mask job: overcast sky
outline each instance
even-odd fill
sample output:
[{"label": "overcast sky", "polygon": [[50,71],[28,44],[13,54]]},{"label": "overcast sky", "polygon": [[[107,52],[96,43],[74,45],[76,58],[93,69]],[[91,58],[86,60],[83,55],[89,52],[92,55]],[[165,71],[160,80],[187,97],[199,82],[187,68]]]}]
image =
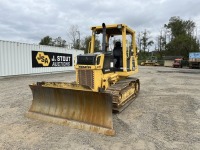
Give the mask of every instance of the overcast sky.
[{"label": "overcast sky", "polygon": [[183,19],[190,19],[196,22],[198,29],[198,35],[200,35],[200,0],[129,0],[0,0],[0,40],[14,41],[32,43],[39,43],[40,39],[47,35],[48,35],[54,38],[60,36],[64,39],[67,39],[67,31],[71,25],[78,25],[80,30],[81,38],[91,34],[90,26],[101,25],[103,21],[107,24],[125,23],[126,24],[138,32],[146,29],[150,31],[153,39],[159,33],[164,24],[168,23],[171,16],[179,16]]}]

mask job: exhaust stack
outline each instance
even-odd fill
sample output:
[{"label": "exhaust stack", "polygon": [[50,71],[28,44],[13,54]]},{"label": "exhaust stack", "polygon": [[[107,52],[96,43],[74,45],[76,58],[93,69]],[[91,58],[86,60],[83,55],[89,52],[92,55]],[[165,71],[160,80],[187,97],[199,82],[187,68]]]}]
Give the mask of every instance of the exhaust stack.
[{"label": "exhaust stack", "polygon": [[106,27],[105,23],[102,23],[102,28],[103,26],[102,33],[103,34],[102,41],[102,51],[105,52],[106,52]]}]

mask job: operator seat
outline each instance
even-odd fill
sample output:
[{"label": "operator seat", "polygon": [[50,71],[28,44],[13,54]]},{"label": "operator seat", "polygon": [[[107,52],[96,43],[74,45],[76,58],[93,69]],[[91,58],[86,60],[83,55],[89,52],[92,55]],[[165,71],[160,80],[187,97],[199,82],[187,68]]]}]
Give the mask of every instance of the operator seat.
[{"label": "operator seat", "polygon": [[115,48],[114,46],[113,53],[114,59],[116,59],[117,60],[115,64],[115,67],[119,69],[120,67],[121,62],[122,58],[122,52],[121,41],[120,43],[119,41],[115,43]]}]

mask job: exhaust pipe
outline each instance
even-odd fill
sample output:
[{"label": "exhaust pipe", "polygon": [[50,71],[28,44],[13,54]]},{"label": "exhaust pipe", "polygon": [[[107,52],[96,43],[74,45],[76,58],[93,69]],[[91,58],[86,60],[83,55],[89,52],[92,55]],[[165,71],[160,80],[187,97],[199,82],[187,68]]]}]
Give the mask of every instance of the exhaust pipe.
[{"label": "exhaust pipe", "polygon": [[106,27],[105,23],[102,23],[102,28],[103,26],[102,33],[103,34],[102,41],[102,51],[105,52],[106,52]]}]

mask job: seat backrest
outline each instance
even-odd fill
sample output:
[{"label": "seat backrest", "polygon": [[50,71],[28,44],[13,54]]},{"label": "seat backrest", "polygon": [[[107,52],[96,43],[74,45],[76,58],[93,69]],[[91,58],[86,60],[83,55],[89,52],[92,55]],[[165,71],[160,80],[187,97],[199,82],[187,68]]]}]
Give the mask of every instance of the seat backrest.
[{"label": "seat backrest", "polygon": [[113,50],[113,53],[114,57],[118,57],[122,56],[122,51],[121,42],[117,42],[116,41],[115,46]]}]

